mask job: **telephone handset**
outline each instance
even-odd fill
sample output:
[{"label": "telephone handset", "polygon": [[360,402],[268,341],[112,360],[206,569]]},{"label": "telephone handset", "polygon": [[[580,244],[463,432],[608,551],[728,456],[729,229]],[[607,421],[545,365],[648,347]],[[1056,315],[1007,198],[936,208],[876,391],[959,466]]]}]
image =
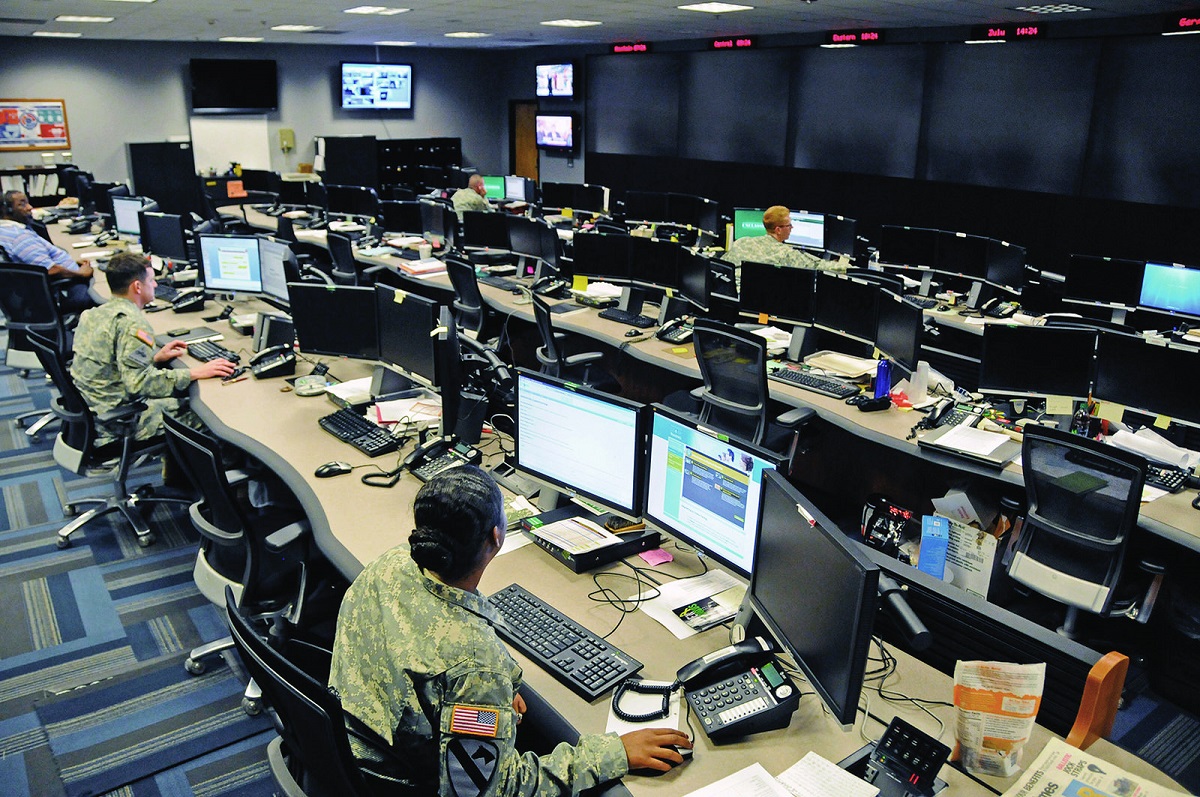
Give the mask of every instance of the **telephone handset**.
[{"label": "telephone handset", "polygon": [[980,309],[983,316],[991,318],[1003,319],[1013,315],[1017,309],[1016,305],[1010,302],[1002,302],[998,297],[994,297],[983,304]]},{"label": "telephone handset", "polygon": [[283,376],[289,376],[295,373],[297,358],[291,346],[286,344],[281,344],[264,350],[254,355],[249,362],[250,369],[255,378],[262,379]]},{"label": "telephone handset", "polygon": [[686,322],[681,318],[676,318],[663,325],[656,333],[656,338],[670,343],[681,344],[690,341],[692,334],[692,326]]},{"label": "telephone handset", "polygon": [[973,426],[977,425],[981,417],[981,411],[977,408],[958,404],[952,399],[942,399],[927,416],[928,426],[932,428],[937,427],[955,425],[962,425]]},{"label": "telephone handset", "polygon": [[535,294],[541,296],[550,296],[559,292],[570,284],[567,281],[559,278],[547,278],[540,279],[533,285],[532,289]]},{"label": "telephone handset", "polygon": [[413,474],[423,481],[429,481],[434,475],[454,467],[467,464],[478,465],[482,458],[481,452],[472,446],[461,441],[457,441],[453,438],[439,437],[420,446],[408,455],[401,466],[411,470]]},{"label": "telephone handset", "polygon": [[775,649],[772,643],[762,637],[756,637],[718,650],[684,665],[677,673],[677,679],[684,687],[687,701],[700,720],[702,728],[712,741],[720,742],[758,732],[786,727],[799,702],[799,691],[785,673],[773,654]]}]

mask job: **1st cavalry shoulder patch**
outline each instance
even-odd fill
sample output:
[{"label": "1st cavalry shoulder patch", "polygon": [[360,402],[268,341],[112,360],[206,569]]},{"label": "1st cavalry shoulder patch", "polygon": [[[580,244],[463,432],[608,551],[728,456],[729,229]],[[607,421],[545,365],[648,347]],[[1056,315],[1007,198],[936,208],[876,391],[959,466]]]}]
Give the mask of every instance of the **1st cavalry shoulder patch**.
[{"label": "1st cavalry shoulder patch", "polygon": [[144,330],[134,330],[133,333],[136,338],[148,346],[154,347],[155,343],[152,336]]},{"label": "1st cavalry shoulder patch", "polygon": [[450,727],[450,732],[492,738],[496,738],[499,722],[499,711],[494,708],[489,708],[456,704],[452,708]]}]

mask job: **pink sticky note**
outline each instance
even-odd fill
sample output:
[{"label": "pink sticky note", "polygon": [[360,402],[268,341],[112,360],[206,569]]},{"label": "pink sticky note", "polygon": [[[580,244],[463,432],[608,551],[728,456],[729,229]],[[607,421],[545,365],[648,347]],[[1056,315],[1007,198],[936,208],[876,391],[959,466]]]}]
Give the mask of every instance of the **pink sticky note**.
[{"label": "pink sticky note", "polygon": [[647,564],[654,566],[673,561],[673,555],[661,548],[650,550],[638,554]]}]

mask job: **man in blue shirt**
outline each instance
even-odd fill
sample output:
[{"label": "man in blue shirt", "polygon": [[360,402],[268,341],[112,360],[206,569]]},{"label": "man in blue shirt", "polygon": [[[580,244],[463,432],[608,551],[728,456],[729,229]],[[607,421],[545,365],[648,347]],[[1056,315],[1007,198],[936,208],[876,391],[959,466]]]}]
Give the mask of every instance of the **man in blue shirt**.
[{"label": "man in blue shirt", "polygon": [[44,240],[26,224],[32,213],[32,209],[25,194],[19,191],[8,191],[0,205],[0,249],[4,250],[11,262],[40,266],[46,269],[51,277],[68,277],[72,280],[63,287],[59,306],[65,312],[76,312],[96,306],[88,291],[88,283],[94,272],[89,262],[76,263],[66,251]]}]

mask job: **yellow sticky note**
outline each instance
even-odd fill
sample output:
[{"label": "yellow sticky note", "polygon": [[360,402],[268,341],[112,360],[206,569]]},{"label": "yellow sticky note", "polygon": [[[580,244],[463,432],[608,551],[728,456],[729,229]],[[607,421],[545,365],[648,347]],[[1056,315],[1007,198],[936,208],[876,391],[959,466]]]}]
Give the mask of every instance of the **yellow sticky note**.
[{"label": "yellow sticky note", "polygon": [[764,325],[768,324],[769,320],[769,317],[767,313],[760,313],[758,316],[758,323]]},{"label": "yellow sticky note", "polygon": [[665,293],[666,297],[670,298],[674,298],[675,294],[674,290],[671,288],[666,288]]},{"label": "yellow sticky note", "polygon": [[393,294],[393,299],[395,303],[400,304],[402,303],[407,295],[405,291],[399,290],[395,290]]},{"label": "yellow sticky note", "polygon": [[877,360],[882,359],[883,355],[879,348],[873,348],[872,358]]},{"label": "yellow sticky note", "polygon": [[572,282],[572,290],[581,291],[586,291],[588,286],[588,278],[584,276],[574,276]]},{"label": "yellow sticky note", "polygon": [[1166,430],[1172,421],[1170,417],[1163,415],[1158,415],[1155,419],[1153,426],[1159,428]]},{"label": "yellow sticky note", "polygon": [[685,347],[673,347],[672,350],[673,353],[679,355],[684,355],[688,353],[688,349]]},{"label": "yellow sticky note", "polygon": [[1050,415],[1072,415],[1074,411],[1074,402],[1070,397],[1054,395],[1046,397],[1046,413]]},{"label": "yellow sticky note", "polygon": [[1124,405],[1108,402],[1103,402],[1098,405],[1097,416],[1105,420],[1116,422],[1121,422],[1125,409]]}]

